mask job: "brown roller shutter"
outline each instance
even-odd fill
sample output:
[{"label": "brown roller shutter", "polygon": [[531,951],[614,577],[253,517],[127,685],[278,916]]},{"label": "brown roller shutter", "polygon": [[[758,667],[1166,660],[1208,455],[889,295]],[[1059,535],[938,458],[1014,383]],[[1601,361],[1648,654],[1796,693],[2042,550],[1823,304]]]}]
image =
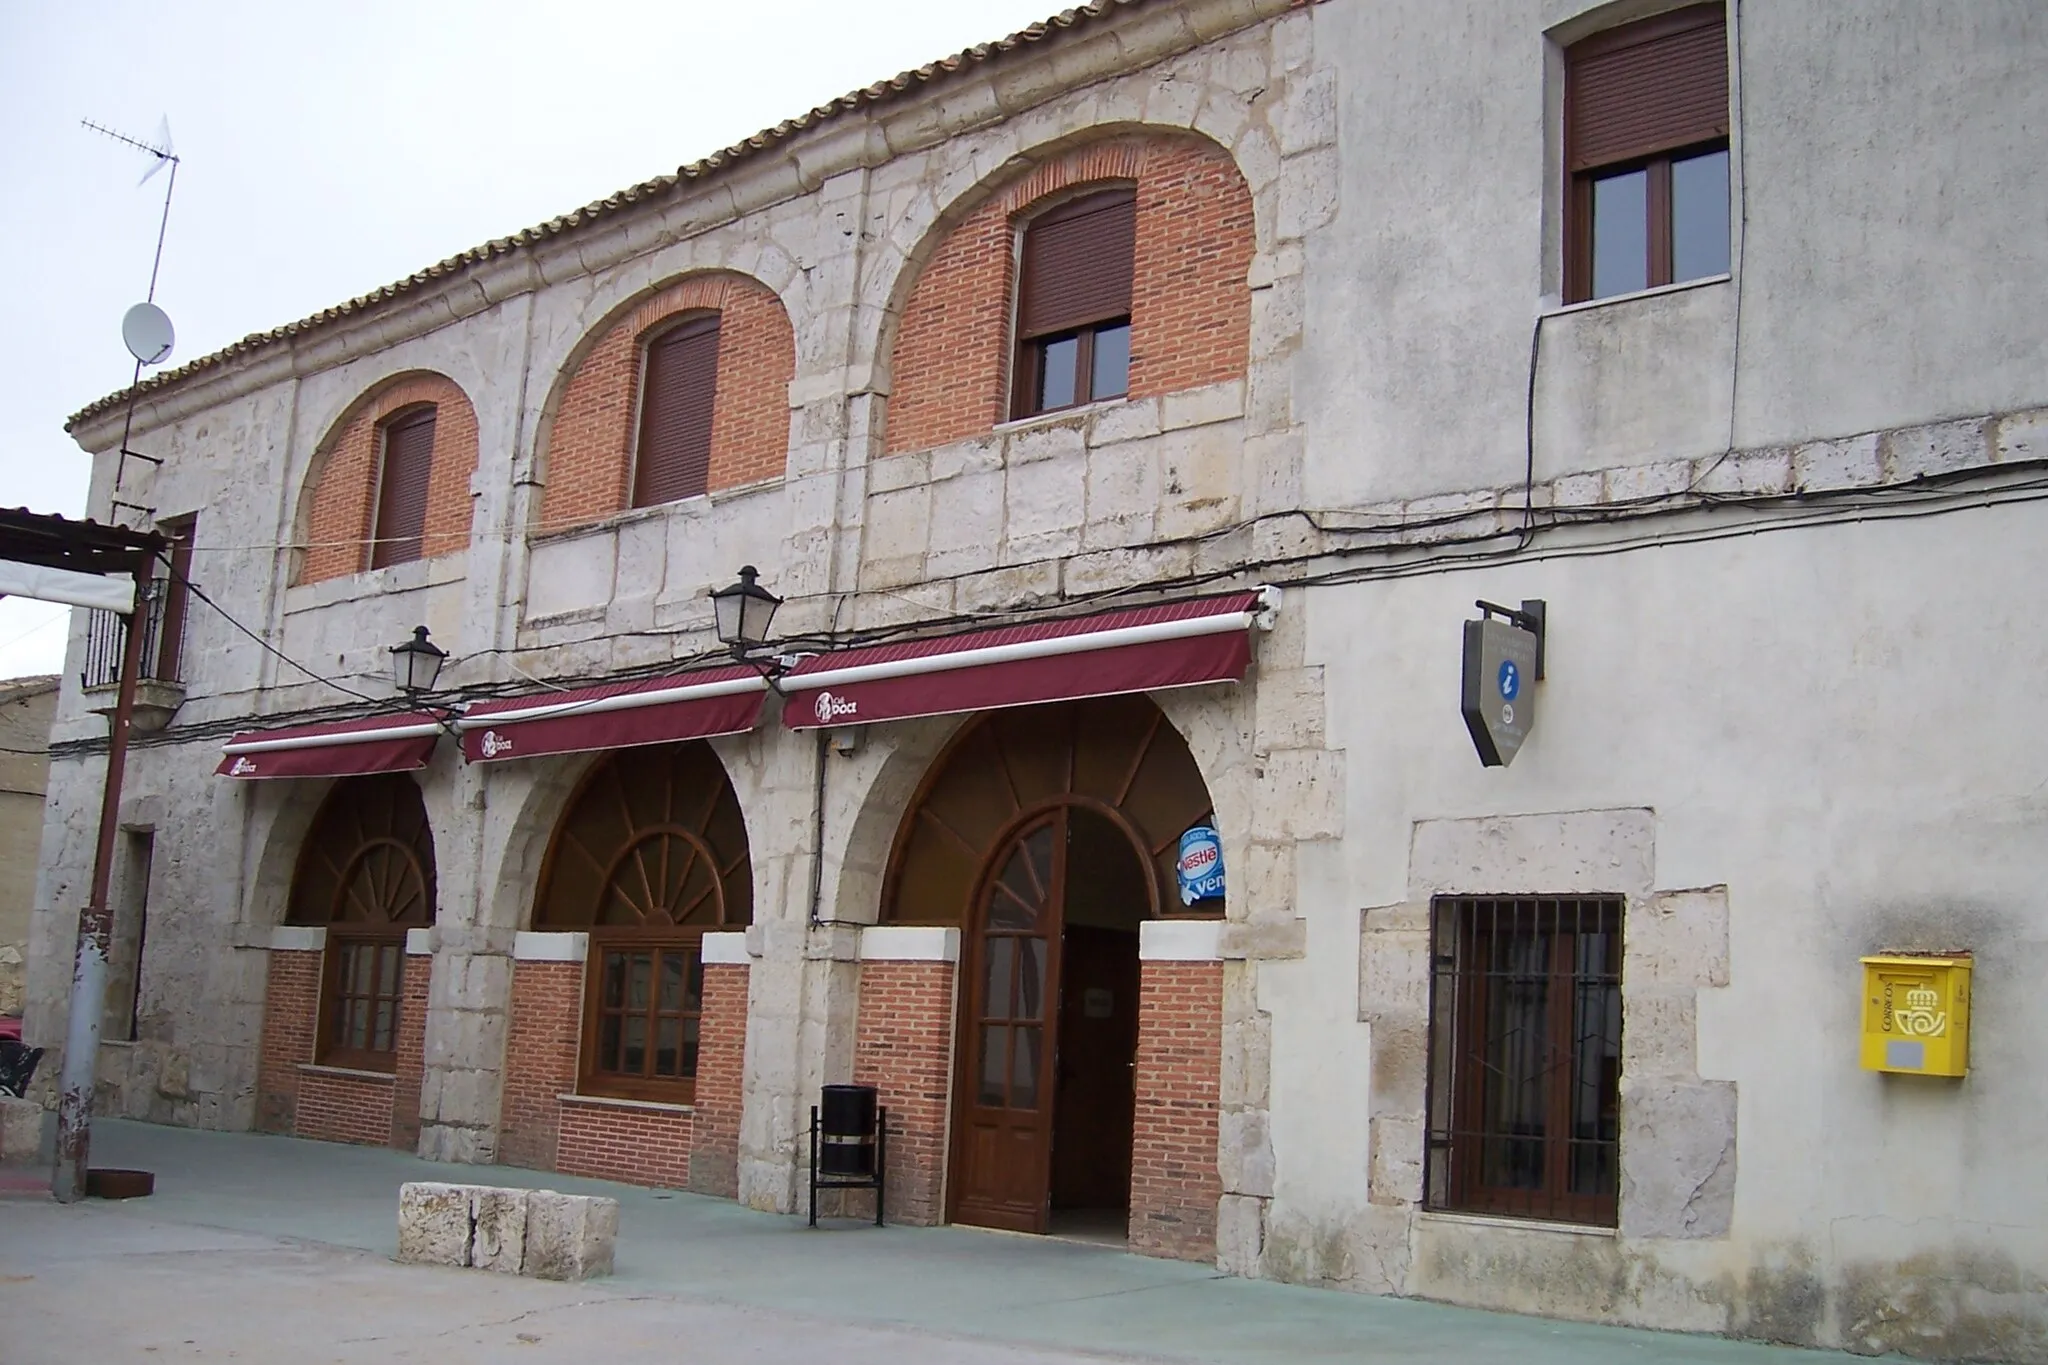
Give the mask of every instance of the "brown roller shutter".
[{"label": "brown roller shutter", "polygon": [[706,493],[708,484],[718,350],[719,319],[716,314],[685,322],[661,334],[647,346],[633,505],[650,506]]},{"label": "brown roller shutter", "polygon": [[1720,4],[1693,7],[1589,38],[1568,50],[1567,157],[1573,173],[1726,137],[1730,126],[1725,14]]},{"label": "brown roller shutter", "polygon": [[1131,305],[1135,242],[1135,195],[1133,189],[1121,188],[1080,198],[1040,216],[1025,232],[1019,292],[1018,337],[1023,340],[1128,315]]},{"label": "brown roller shutter", "polygon": [[429,404],[403,413],[384,424],[378,507],[371,558],[373,569],[421,558],[437,409]]}]

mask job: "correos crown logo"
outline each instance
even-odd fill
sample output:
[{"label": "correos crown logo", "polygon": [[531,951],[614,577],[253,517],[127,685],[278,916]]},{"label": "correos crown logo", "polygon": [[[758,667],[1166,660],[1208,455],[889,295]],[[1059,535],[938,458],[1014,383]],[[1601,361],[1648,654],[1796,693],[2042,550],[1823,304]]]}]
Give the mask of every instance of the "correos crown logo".
[{"label": "correos crown logo", "polygon": [[813,710],[819,723],[828,724],[839,717],[851,717],[857,715],[857,702],[842,696],[836,696],[827,691],[820,691]]},{"label": "correos crown logo", "polygon": [[1895,1011],[1894,1016],[1900,1032],[1908,1036],[1933,1038],[1942,1036],[1946,1028],[1946,1013],[1939,1008],[1940,998],[1937,992],[1924,985],[1906,991],[1906,1008]]}]

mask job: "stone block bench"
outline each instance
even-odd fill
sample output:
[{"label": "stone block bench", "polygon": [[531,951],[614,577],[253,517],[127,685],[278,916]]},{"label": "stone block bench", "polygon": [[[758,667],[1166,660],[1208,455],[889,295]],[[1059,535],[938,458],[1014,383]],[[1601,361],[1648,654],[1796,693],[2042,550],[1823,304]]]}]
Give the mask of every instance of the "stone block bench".
[{"label": "stone block bench", "polygon": [[553,1280],[576,1281],[612,1273],[619,1220],[619,1204],[612,1198],[563,1194],[555,1191],[411,1181],[400,1186],[399,1209],[399,1262],[475,1268]]},{"label": "stone block bench", "polygon": [[22,1166],[35,1164],[40,1160],[44,1113],[40,1102],[0,1094],[0,1166]]}]

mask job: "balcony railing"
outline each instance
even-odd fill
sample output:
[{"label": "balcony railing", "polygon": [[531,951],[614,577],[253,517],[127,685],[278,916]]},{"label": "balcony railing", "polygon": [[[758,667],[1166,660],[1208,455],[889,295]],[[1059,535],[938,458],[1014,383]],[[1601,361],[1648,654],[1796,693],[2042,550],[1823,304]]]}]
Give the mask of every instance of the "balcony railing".
[{"label": "balcony railing", "polygon": [[[137,615],[143,629],[141,681],[173,683],[180,681],[184,595],[172,593],[172,580],[157,577],[145,586]],[[126,642],[127,620],[119,613],[95,609],[89,613],[82,683],[88,689],[117,686]]]}]

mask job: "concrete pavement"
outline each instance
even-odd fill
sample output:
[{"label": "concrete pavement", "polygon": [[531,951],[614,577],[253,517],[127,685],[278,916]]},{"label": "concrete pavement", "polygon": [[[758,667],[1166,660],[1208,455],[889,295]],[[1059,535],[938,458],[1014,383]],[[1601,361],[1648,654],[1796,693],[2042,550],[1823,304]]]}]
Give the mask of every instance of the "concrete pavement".
[{"label": "concrete pavement", "polygon": [[[0,1361],[15,1365],[91,1360],[496,1361],[645,1360],[1052,1365],[1109,1358],[1212,1362],[1396,1361],[1717,1365],[1795,1365],[1852,1358],[1713,1339],[1578,1325],[1221,1277],[1210,1270],[1094,1246],[955,1228],[881,1230],[848,1221],[813,1233],[798,1219],[758,1214],[724,1201],[504,1168],[449,1167],[386,1151],[251,1135],[212,1134],[104,1120],[95,1124],[93,1163],[154,1169],[159,1193],[147,1200],[65,1206],[19,1197],[0,1199]],[[609,1194],[622,1203],[616,1276],[573,1286],[395,1264],[397,1185],[408,1179],[451,1179]]]}]

